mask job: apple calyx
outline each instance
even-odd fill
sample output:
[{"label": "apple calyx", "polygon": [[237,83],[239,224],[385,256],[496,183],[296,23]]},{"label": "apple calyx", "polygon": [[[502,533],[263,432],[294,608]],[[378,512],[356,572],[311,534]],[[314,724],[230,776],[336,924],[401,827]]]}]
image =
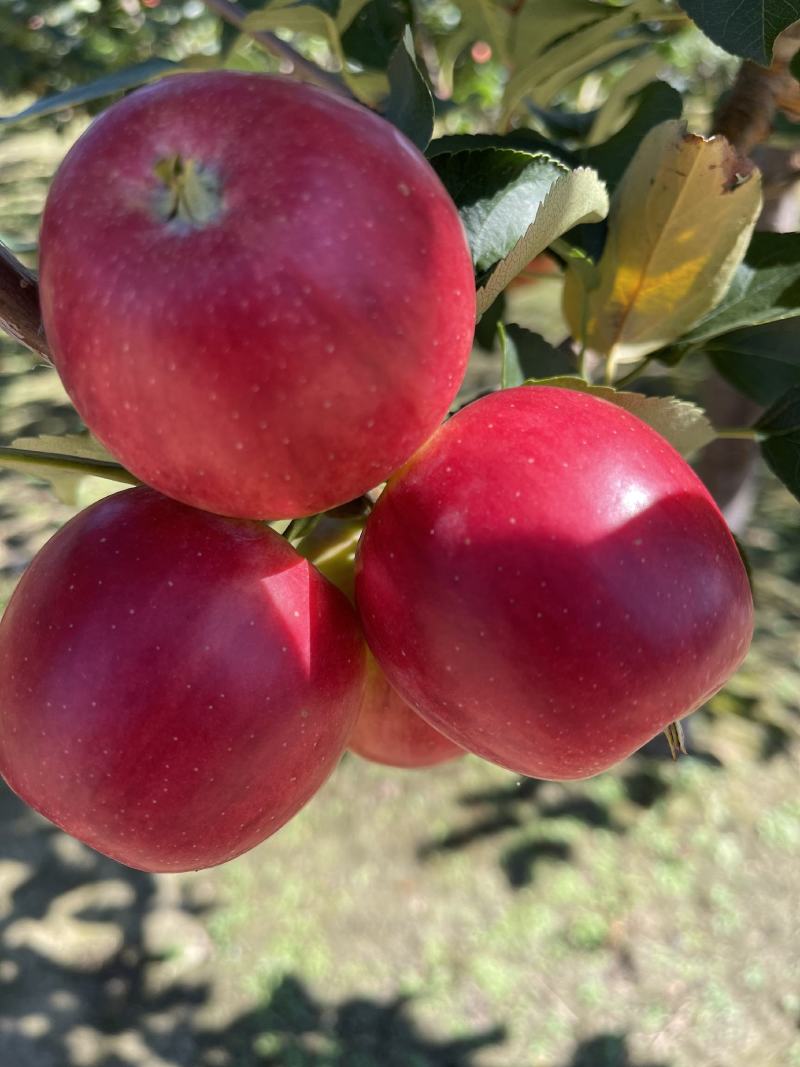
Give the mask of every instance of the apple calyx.
[{"label": "apple calyx", "polygon": [[675,721],[664,730],[664,734],[667,740],[673,761],[677,760],[680,754],[688,755],[685,745],[684,731],[679,721]]},{"label": "apple calyx", "polygon": [[222,209],[222,200],[219,180],[215,175],[192,159],[176,154],[157,161],[154,170],[161,184],[156,201],[156,209],[159,216],[166,222],[178,221],[195,228],[204,226],[218,218]]}]

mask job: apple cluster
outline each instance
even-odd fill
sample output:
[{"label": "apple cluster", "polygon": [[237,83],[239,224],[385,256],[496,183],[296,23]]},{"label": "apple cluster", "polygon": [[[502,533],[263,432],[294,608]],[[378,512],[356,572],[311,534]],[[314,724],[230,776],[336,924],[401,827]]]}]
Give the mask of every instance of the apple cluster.
[{"label": "apple cluster", "polygon": [[[44,323],[57,370],[88,428],[144,484],[106,498],[69,521],[41,550],[20,581],[0,625],[0,771],[13,790],[67,832],[127,865],[154,871],[196,869],[230,860],[277,830],[318,790],[347,747],[369,759],[402,767],[431,766],[469,751],[521,774],[562,780],[604,771],[704,702],[741,663],[752,633],[752,599],[739,552],[715,504],[685,461],[649,426],[608,401],[562,388],[523,386],[485,396],[444,421],[464,376],[476,318],[471,256],[456,209],[428,163],[392,126],[364,108],[278,77],[220,72],[170,77],[111,106],[71,149],[53,181],[42,222],[40,282]],[[387,483],[365,521],[322,515]],[[296,548],[274,528],[278,520],[321,516]]]}]

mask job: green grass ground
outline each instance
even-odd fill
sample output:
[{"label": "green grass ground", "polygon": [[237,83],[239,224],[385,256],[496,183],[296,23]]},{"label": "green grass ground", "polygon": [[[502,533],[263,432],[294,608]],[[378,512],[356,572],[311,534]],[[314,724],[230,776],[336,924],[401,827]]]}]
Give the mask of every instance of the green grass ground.
[{"label": "green grass ground", "polygon": [[[705,1067],[800,1067],[800,795],[798,791],[800,684],[800,510],[787,494],[767,480],[747,542],[756,568],[758,630],[750,658],[727,690],[693,720],[690,757],[674,765],[654,752],[588,782],[562,786],[519,779],[470,757],[429,772],[390,771],[347,757],[326,787],[289,826],[251,853],[220,869],[191,875],[155,877],[127,870],[61,834],[0,787],[0,1059],[2,1067]],[[25,433],[71,431],[78,425],[53,374],[3,341],[0,345],[0,441]],[[0,604],[33,552],[74,510],[15,473],[0,475]],[[64,143],[33,135],[0,143],[0,191],[2,230],[29,244],[48,171]]]}]

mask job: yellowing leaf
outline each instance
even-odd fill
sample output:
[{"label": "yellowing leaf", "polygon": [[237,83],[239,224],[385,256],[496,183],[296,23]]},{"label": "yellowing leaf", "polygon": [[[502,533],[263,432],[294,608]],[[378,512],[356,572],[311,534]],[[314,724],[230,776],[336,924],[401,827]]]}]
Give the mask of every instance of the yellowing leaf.
[{"label": "yellowing leaf", "polygon": [[60,435],[18,438],[8,447],[0,447],[0,467],[11,469],[50,483],[56,496],[64,503],[83,506],[118,489],[112,483],[140,484],[101,444],[88,434]]},{"label": "yellowing leaf", "polygon": [[608,386],[591,385],[580,377],[559,377],[536,381],[537,385],[561,387],[589,393],[623,408],[649,425],[668,441],[681,455],[689,455],[714,440],[716,434],[704,411],[696,405],[673,397],[648,397],[635,392],[620,391]]},{"label": "yellowing leaf", "polygon": [[22,437],[15,439],[12,443],[13,448],[29,451],[42,452],[79,459],[107,463],[119,468],[120,464],[112,454],[98,441],[88,433],[61,435],[41,435],[34,437]]},{"label": "yellowing leaf", "polygon": [[687,133],[684,124],[673,120],[654,127],[644,138],[613,196],[606,246],[597,268],[595,286],[587,292],[578,273],[570,269],[565,288],[565,313],[574,336],[592,350],[610,359],[612,368],[621,363],[634,362],[677,339],[721,301],[744,254],[761,207],[761,177],[749,161],[739,158],[724,137],[707,138]]},{"label": "yellowing leaf", "polygon": [[489,307],[500,293],[527,265],[532,259],[546,248],[558,237],[578,224],[603,220],[608,211],[608,196],[605,186],[593,170],[586,168],[578,168],[557,178],[540,204],[530,225],[508,254],[497,266],[486,283],[477,293],[477,306],[479,316]]}]

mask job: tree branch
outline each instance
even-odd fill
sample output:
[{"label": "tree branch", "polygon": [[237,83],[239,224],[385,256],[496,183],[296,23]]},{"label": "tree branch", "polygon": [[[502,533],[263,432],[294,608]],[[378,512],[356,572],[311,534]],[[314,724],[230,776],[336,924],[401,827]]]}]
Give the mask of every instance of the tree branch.
[{"label": "tree branch", "polygon": [[344,81],[335,74],[323,70],[313,63],[306,59],[287,43],[269,31],[250,30],[245,27],[245,21],[248,13],[238,4],[229,0],[204,0],[205,6],[245,34],[250,37],[266,51],[290,64],[302,79],[352,100],[356,99]]},{"label": "tree branch", "polygon": [[796,24],[782,33],[775,42],[773,63],[769,68],[762,67],[748,60],[743,60],[730,93],[720,101],[714,117],[713,132],[724,136],[741,155],[749,155],[753,148],[769,137],[776,111],[785,108],[797,94],[797,83],[788,68],[791,60],[800,47],[800,24]]},{"label": "tree branch", "polygon": [[50,355],[41,321],[37,282],[34,274],[21,264],[4,245],[0,242],[0,327],[28,347],[49,361]]}]

